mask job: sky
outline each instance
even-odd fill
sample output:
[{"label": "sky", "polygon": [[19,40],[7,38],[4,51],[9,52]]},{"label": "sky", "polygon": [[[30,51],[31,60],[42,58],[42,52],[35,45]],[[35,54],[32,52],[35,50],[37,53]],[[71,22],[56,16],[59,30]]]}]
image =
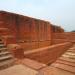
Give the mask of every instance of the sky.
[{"label": "sky", "polygon": [[55,25],[60,26],[66,30],[64,31],[70,31],[75,30],[75,0],[0,0],[0,10],[2,10],[15,13],[21,14],[27,16],[28,16],[39,19],[45,20],[50,22]]}]

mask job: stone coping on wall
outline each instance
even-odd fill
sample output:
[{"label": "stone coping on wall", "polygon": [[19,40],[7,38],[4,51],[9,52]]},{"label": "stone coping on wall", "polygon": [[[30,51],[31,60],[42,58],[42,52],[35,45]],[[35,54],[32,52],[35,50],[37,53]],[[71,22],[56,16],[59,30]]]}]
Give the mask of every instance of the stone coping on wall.
[{"label": "stone coping on wall", "polygon": [[64,42],[66,43],[62,43],[49,46],[42,48],[35,49],[26,51],[25,50],[24,54],[28,54],[38,52],[50,49],[61,46],[62,45],[66,45],[71,43],[69,42]]}]

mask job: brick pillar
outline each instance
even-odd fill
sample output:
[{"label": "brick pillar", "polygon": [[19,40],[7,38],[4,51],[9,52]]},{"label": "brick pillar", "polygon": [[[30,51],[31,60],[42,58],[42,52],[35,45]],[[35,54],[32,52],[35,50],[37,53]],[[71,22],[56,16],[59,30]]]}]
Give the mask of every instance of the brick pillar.
[{"label": "brick pillar", "polygon": [[8,45],[8,47],[13,56],[18,59],[23,59],[24,57],[24,51],[20,45],[16,44],[12,44]]}]

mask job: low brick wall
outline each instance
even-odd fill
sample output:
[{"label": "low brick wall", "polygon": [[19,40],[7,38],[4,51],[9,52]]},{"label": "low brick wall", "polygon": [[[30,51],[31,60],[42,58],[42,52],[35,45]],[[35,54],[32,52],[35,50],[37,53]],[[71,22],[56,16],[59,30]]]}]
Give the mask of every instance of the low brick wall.
[{"label": "low brick wall", "polygon": [[67,43],[58,44],[46,47],[32,50],[33,51],[25,51],[25,53],[24,53],[26,58],[28,58],[41,62],[45,64],[51,64],[53,62],[62,54],[72,45],[72,43],[66,42]]},{"label": "low brick wall", "polygon": [[24,59],[24,51],[20,45],[16,44],[11,44],[7,45],[8,50],[10,51],[14,58],[20,59]]}]

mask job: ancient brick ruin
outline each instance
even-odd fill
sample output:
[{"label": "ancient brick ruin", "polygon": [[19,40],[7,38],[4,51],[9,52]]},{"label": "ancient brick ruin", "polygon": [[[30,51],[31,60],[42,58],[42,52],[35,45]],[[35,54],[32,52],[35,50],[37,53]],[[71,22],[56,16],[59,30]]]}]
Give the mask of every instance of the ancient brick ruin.
[{"label": "ancient brick ruin", "polygon": [[[26,75],[25,73],[27,73],[27,75],[55,75],[61,75],[61,73],[63,73],[62,75],[75,75],[75,44],[75,33],[73,32],[64,32],[64,29],[58,26],[54,25],[47,21],[42,20],[29,17],[13,13],[2,11],[0,11],[0,68],[1,72],[0,73],[1,75],[5,75],[7,73],[9,75],[12,73],[13,74],[11,75],[15,75],[12,72],[12,66],[13,67],[15,66],[17,68],[16,70],[19,71],[18,69],[18,67],[20,68],[21,67],[22,69],[22,64],[24,68],[26,68],[23,75]],[[27,68],[30,68],[29,72],[28,70],[26,71]],[[21,75],[23,74],[17,73],[17,75]],[[15,70],[15,67],[13,70],[14,72]],[[32,70],[34,74],[31,74],[32,72]],[[74,49],[70,49],[70,47],[72,48]],[[16,66],[14,65],[18,65],[20,66]],[[64,69],[60,71],[60,69]],[[22,70],[21,68],[20,72]],[[6,72],[8,71],[9,73]],[[58,64],[60,65],[57,65]],[[4,71],[5,70],[7,71]],[[29,73],[30,71],[30,74]]]}]

